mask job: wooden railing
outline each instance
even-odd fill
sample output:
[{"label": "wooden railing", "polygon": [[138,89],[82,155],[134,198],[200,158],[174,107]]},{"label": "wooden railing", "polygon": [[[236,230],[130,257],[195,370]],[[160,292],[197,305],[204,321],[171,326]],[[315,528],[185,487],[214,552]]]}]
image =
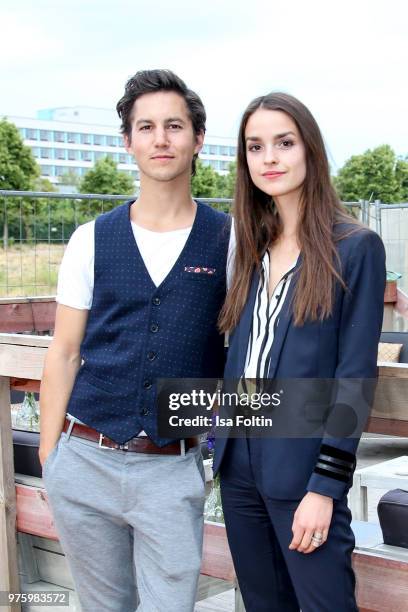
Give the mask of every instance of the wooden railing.
[{"label": "wooden railing", "polygon": [[[0,591],[19,592],[16,537],[16,526],[17,508],[14,467],[10,401],[10,388],[16,388],[30,390],[37,390],[41,379],[45,354],[51,340],[51,337],[15,334],[0,334]],[[3,608],[7,612],[14,611],[20,609],[14,605]]]}]

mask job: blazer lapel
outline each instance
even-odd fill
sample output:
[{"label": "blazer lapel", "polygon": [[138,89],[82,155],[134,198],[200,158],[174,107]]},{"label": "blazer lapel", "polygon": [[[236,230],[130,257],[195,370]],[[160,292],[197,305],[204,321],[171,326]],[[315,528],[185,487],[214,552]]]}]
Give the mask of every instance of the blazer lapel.
[{"label": "blazer lapel", "polygon": [[293,314],[292,309],[291,302],[302,258],[302,254],[300,252],[289,286],[279,317],[272,346],[270,363],[269,365],[268,378],[274,378],[277,370],[279,359]]}]

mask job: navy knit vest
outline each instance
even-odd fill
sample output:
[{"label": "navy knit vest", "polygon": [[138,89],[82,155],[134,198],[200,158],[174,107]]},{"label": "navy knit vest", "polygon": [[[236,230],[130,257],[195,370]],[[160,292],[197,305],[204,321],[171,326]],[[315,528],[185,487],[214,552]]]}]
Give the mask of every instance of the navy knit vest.
[{"label": "navy knit vest", "polygon": [[124,443],[144,429],[152,441],[161,447],[173,440],[160,438],[157,433],[156,378],[213,378],[222,376],[224,363],[224,341],[217,329],[217,318],[225,297],[226,287],[226,265],[231,221],[228,216],[198,201],[195,220],[185,246],[169,274],[157,288],[150,277],[136,243],[130,221],[130,201],[97,218],[95,225],[95,252],[93,300],[81,349],[83,363],[78,372],[67,409],[70,414],[119,443]]}]

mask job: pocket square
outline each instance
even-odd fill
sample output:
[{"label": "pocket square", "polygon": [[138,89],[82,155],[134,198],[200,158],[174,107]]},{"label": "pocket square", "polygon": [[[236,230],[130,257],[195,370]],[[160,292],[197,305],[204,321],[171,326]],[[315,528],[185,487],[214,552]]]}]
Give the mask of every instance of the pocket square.
[{"label": "pocket square", "polygon": [[184,268],[184,272],[191,273],[197,273],[206,274],[210,275],[215,273],[217,269],[213,268],[200,266],[185,266]]}]

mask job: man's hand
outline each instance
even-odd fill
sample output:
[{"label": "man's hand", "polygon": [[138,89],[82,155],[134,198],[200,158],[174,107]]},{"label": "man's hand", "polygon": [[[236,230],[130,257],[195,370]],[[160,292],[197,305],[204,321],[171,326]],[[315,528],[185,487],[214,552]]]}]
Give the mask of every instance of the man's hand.
[{"label": "man's hand", "polygon": [[43,467],[46,460],[48,456],[52,451],[54,447],[48,448],[43,448],[41,445],[38,452],[39,458],[39,462],[40,460],[41,467]]},{"label": "man's hand", "polygon": [[81,364],[80,347],[85,331],[88,314],[88,310],[81,310],[58,304],[57,308],[54,335],[46,356],[40,391],[40,442],[39,457],[42,467],[48,455],[58,442],[64,425],[66,409],[77,372]]},{"label": "man's hand", "polygon": [[317,537],[322,536],[320,546],[326,541],[331,521],[333,510],[333,498],[312,492],[308,492],[300,503],[295,513],[292,528],[293,538],[289,546],[289,549],[308,554],[316,550],[317,546],[313,544],[312,538],[313,534]]}]

